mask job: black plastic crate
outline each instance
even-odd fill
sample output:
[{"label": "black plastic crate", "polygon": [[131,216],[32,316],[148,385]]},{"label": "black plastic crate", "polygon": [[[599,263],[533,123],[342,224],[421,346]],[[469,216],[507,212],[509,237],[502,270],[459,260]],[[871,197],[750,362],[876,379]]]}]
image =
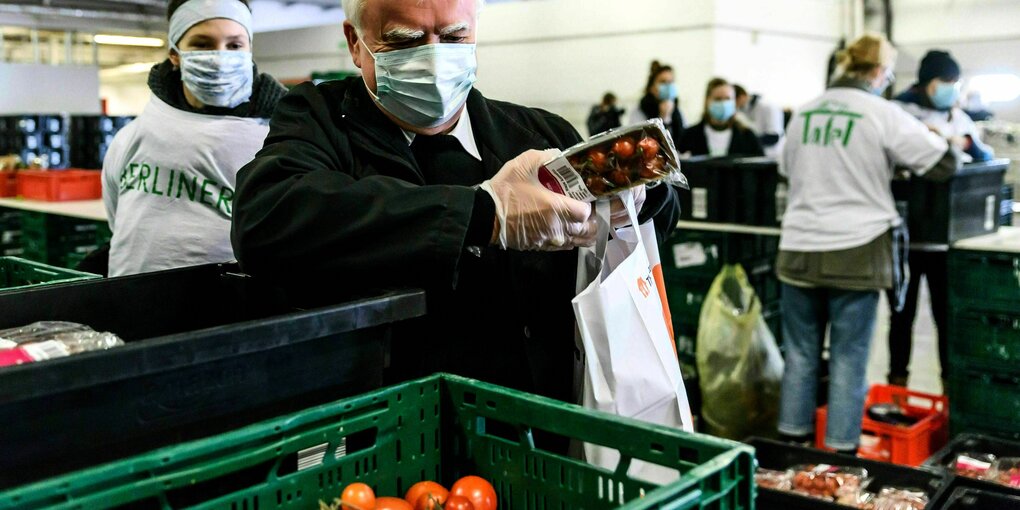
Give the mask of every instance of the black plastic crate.
[{"label": "black plastic crate", "polygon": [[679,229],[659,247],[664,274],[677,277],[684,276],[715,277],[724,264],[743,263],[763,259],[775,259],[776,252],[769,253],[770,244],[762,238],[768,237],[758,235],[684,229]]},{"label": "black plastic crate", "polygon": [[[884,487],[916,488],[928,494],[929,498],[934,498],[944,483],[944,477],[937,473],[885,463],[872,461],[810,448],[805,448],[767,439],[753,437],[743,441],[755,448],[759,467],[767,469],[783,470],[799,464],[824,464],[865,468],[872,479],[866,490],[877,493]],[[758,510],[817,510],[821,509],[846,510],[845,506],[787,492],[773,490],[759,487],[757,505]]]},{"label": "black plastic crate", "polygon": [[689,190],[678,190],[681,204],[681,218],[689,220],[730,223],[736,223],[739,206],[737,200],[739,185],[731,158],[696,157],[684,160],[681,164],[689,185]]},{"label": "black plastic crate", "polygon": [[425,314],[424,294],[419,291],[384,291],[344,296],[344,283],[338,280],[332,304],[303,303],[226,265],[209,265],[140,275],[53,286],[36,290],[0,294],[0,328],[18,327],[42,320],[61,320],[84,323],[99,331],[112,331],[125,340],[128,345],[104,351],[0,369],[0,423],[4,424],[0,442],[0,487],[8,487],[226,430],[381,386],[392,324]]},{"label": "black plastic crate", "polygon": [[762,157],[742,158],[733,160],[733,168],[739,183],[739,191],[734,204],[741,204],[736,210],[736,222],[741,224],[763,226],[779,226],[785,207],[787,190],[785,180],[779,175],[777,162],[773,159]]},{"label": "black plastic crate", "polygon": [[[960,454],[994,454],[997,458],[1010,457],[1020,457],[1020,442],[1010,441],[1004,439],[977,434],[965,433],[957,436],[946,446],[924,462],[923,466],[928,469],[947,474],[954,474],[953,465]],[[1014,494],[1020,498],[1020,489],[1014,489],[990,482],[973,479],[975,487],[982,487],[986,490]]]},{"label": "black plastic crate", "polygon": [[[987,501],[1000,501],[1003,497],[1011,499],[1017,498],[1016,492],[1007,487],[961,476],[950,476],[927,507],[932,510],[946,510],[950,508],[957,510],[971,507],[975,510],[997,510],[996,507],[968,506],[948,506],[956,501],[955,497],[962,491],[969,491],[973,494],[978,493],[997,496],[990,498],[981,498]],[[1013,510],[1020,508],[1020,506],[1007,507]]]},{"label": "black plastic crate", "polygon": [[952,493],[945,504],[933,509],[934,510],[1015,510],[1020,509],[1020,498],[990,492],[971,488],[959,488]]},{"label": "black plastic crate", "polygon": [[1000,159],[986,162],[968,164],[949,180],[941,183],[921,178],[912,178],[906,181],[899,180],[893,181],[893,193],[898,202],[908,202],[908,225],[912,243],[949,244],[963,239],[993,233],[999,227],[1002,188],[1005,173],[1009,166],[1009,160]]}]

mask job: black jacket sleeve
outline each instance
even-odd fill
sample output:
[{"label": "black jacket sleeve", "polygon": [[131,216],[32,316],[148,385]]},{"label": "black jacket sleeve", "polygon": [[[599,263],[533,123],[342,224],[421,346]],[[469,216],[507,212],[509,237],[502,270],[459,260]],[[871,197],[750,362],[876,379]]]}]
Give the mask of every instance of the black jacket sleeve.
[{"label": "black jacket sleeve", "polygon": [[262,150],[238,174],[232,228],[232,241],[236,257],[247,272],[290,278],[331,278],[341,282],[370,282],[375,287],[391,284],[413,285],[454,281],[476,199],[475,190],[468,187],[438,185],[420,186],[401,179],[379,175],[355,178],[349,138],[337,125],[345,120],[332,117],[330,105],[320,90],[308,83],[295,89],[280,102],[272,118],[270,132]]},{"label": "black jacket sleeve", "polygon": [[733,156],[764,156],[764,151],[762,147],[761,142],[756,134],[748,128],[737,128],[734,135],[739,137],[734,146]]}]

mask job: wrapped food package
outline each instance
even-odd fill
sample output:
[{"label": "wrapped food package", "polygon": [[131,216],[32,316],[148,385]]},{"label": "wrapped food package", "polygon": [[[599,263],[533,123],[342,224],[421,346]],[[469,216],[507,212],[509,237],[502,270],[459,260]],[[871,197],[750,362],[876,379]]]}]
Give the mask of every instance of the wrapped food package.
[{"label": "wrapped food package", "polygon": [[760,487],[776,490],[789,491],[792,487],[792,477],[790,471],[782,471],[757,468],[755,476],[755,483]]},{"label": "wrapped food package", "polygon": [[996,456],[991,454],[969,453],[964,453],[957,456],[949,466],[950,470],[961,476],[978,479],[982,479],[986,477],[992,465],[996,461]]},{"label": "wrapped food package", "polygon": [[654,185],[666,183],[687,187],[687,182],[680,170],[680,164],[673,140],[659,118],[641,123],[608,131],[568,149],[557,158],[545,164],[539,169],[538,178],[541,184],[550,190],[586,202],[592,202],[605,197],[610,197],[624,190],[643,185]]},{"label": "wrapped food package", "polygon": [[792,483],[794,492],[839,502],[840,501],[854,504],[858,501],[868,472],[861,468],[835,466],[824,464],[817,465],[801,465],[792,468],[793,474]]},{"label": "wrapped food package", "polygon": [[110,349],[124,344],[123,340],[113,333],[93,331],[90,327],[77,323],[52,321],[34,323],[23,327],[9,329],[0,331],[0,367],[35,362],[64,357],[84,352]]},{"label": "wrapped food package", "polygon": [[993,463],[985,479],[997,483],[1011,487],[1020,488],[1020,457],[1011,457],[1007,458],[1000,458]]}]

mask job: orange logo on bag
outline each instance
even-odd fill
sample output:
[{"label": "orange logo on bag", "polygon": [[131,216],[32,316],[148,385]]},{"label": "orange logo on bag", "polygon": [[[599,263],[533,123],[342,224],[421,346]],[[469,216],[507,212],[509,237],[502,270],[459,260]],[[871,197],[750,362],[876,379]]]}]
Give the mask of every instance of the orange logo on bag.
[{"label": "orange logo on bag", "polygon": [[646,279],[642,278],[638,278],[637,283],[638,289],[645,298],[649,296],[651,291],[650,287]]}]

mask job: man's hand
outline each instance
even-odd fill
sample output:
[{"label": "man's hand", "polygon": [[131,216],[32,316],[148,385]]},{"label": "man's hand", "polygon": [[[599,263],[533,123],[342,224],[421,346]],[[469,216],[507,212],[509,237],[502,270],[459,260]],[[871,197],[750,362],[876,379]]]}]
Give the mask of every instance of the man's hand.
[{"label": "man's hand", "polygon": [[591,205],[553,192],[542,186],[536,177],[539,167],[561,154],[558,150],[537,151],[529,150],[510,161],[491,179],[483,183],[481,187],[491,195],[495,203],[497,220],[492,243],[509,250],[540,250],[544,251],[567,250],[580,246],[593,246],[597,233],[597,226]]},{"label": "man's hand", "polygon": [[[623,201],[620,196],[616,196],[611,199],[611,224],[613,228],[618,228],[625,227],[630,225],[630,219]],[[629,190],[633,195],[637,213],[640,214],[644,202],[646,198],[646,187],[643,185]]]}]

